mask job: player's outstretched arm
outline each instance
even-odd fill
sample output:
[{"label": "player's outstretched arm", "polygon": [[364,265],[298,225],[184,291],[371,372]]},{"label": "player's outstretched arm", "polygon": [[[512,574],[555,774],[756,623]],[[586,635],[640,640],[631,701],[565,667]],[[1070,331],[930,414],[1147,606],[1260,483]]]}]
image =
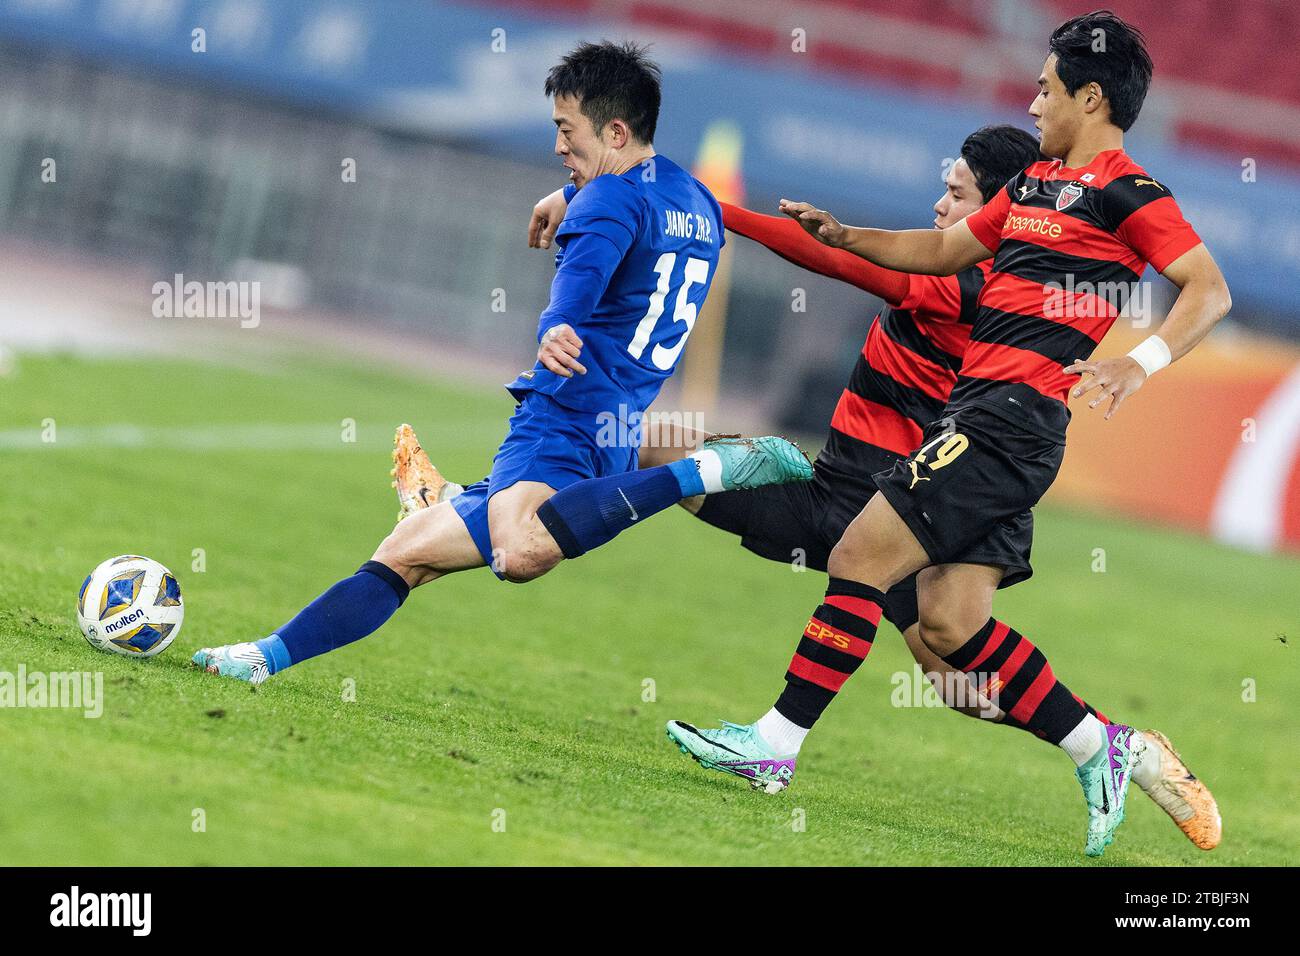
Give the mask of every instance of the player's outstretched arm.
[{"label": "player's outstretched arm", "polygon": [[993,252],[975,237],[964,220],[944,229],[887,230],[845,226],[827,211],[818,209],[809,204],[781,199],[780,210],[796,221],[811,235],[828,246],[844,249],[879,266],[913,274],[952,275],[991,257]]},{"label": "player's outstretched arm", "polygon": [[898,307],[909,292],[910,280],[907,274],[878,266],[845,250],[832,248],[814,239],[796,222],[787,217],[762,214],[721,201],[725,228],[759,243],[793,264],[813,272],[851,284],[883,299],[892,306]]},{"label": "player's outstretched arm", "polygon": [[1063,370],[1069,374],[1082,374],[1090,376],[1074,388],[1072,395],[1077,398],[1098,388],[1098,393],[1088,404],[1094,409],[1108,396],[1113,399],[1104,416],[1108,420],[1113,416],[1127,396],[1138,389],[1152,373],[1189,353],[1231,309],[1231,296],[1222,272],[1204,244],[1200,243],[1171,262],[1161,273],[1180,288],[1179,295],[1157,334],[1150,337],[1127,355],[1094,362],[1078,360]]}]

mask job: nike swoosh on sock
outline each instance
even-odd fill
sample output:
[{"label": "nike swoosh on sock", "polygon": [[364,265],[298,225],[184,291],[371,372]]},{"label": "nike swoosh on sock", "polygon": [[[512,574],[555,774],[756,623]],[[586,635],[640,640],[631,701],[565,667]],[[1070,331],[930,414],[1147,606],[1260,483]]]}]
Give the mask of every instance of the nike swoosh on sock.
[{"label": "nike swoosh on sock", "polygon": [[635,521],[639,519],[639,515],[621,488],[620,487],[619,493],[628,507],[631,516],[631,520]]}]

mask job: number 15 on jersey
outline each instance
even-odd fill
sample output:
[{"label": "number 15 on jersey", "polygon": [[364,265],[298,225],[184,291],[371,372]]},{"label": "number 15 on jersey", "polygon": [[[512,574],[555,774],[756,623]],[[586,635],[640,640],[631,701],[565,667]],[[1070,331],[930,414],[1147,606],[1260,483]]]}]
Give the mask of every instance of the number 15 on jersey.
[{"label": "number 15 on jersey", "polygon": [[[685,264],[682,282],[676,296],[672,318],[674,324],[683,323],[685,327],[676,343],[671,345],[656,344],[651,353],[651,360],[656,367],[665,371],[672,369],[680,355],[692,330],[697,317],[697,305],[689,300],[689,291],[692,286],[706,284],[709,276],[709,261],[688,257]],[[664,311],[665,303],[671,291],[672,274],[677,260],[677,253],[667,252],[660,256],[653,268],[658,277],[656,290],[650,297],[648,309],[626,350],[633,358],[640,360]]]}]

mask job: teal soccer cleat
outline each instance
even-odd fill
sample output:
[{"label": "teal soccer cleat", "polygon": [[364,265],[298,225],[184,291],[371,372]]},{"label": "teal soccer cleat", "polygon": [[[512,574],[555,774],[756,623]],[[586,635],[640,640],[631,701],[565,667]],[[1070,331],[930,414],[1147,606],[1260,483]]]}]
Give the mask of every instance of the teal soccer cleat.
[{"label": "teal soccer cleat", "polygon": [[1127,725],[1111,724],[1105,726],[1103,744],[1096,754],[1075,772],[1083,788],[1088,807],[1088,826],[1085,852],[1087,856],[1100,857],[1107,846],[1113,842],[1115,829],[1123,822],[1133,754],[1131,747],[1133,729]]},{"label": "teal soccer cleat", "polygon": [[256,685],[265,681],[270,675],[266,660],[261,650],[252,642],[201,649],[192,656],[192,662],[208,673],[240,680]]},{"label": "teal soccer cleat", "polygon": [[713,769],[747,779],[753,789],[773,793],[783,791],[792,780],[795,768],[796,754],[782,755],[774,753],[758,732],[755,725],[740,725],[724,721],[722,728],[702,730],[684,722],[674,720],[667,723],[667,735],[680,749],[707,769]]},{"label": "teal soccer cleat", "polygon": [[806,455],[792,442],[782,437],[766,436],[751,438],[736,436],[713,436],[705,441],[702,447],[717,453],[722,463],[722,482],[726,490],[751,489],[767,485],[810,480],[813,475],[813,468]]}]

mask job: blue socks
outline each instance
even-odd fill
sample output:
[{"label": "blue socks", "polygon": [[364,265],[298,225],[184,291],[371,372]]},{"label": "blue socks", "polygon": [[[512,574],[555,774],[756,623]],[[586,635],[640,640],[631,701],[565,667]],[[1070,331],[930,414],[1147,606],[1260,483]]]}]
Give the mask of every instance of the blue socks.
[{"label": "blue socks", "polygon": [[254,642],[264,655],[270,673],[274,674],[294,664],[361,639],[377,629],[392,616],[409,594],[409,587],[399,575],[382,563],[369,560],[353,575],[334,584],[270,637]]},{"label": "blue socks", "polygon": [[675,477],[679,485],[681,496],[678,500],[705,494],[706,490],[705,484],[700,471],[699,464],[694,457],[689,456],[682,459],[674,461],[665,466]]},{"label": "blue socks", "polygon": [[683,499],[706,493],[695,459],[685,458],[659,467],[617,475],[580,481],[558,492],[539,508],[537,516],[550,533],[566,558],[575,558],[609,541],[638,522],[669,507]]}]

